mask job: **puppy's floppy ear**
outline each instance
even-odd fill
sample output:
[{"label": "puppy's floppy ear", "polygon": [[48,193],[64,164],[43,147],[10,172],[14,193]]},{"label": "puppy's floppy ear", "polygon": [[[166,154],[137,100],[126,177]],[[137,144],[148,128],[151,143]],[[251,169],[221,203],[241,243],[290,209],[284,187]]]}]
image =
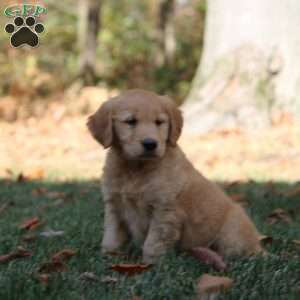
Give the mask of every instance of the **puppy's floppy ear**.
[{"label": "puppy's floppy ear", "polygon": [[172,99],[167,96],[161,96],[163,102],[167,110],[167,112],[169,116],[170,124],[168,142],[169,142],[171,146],[175,147],[179,138],[180,137],[183,125],[183,119],[181,111],[179,110]]},{"label": "puppy's floppy ear", "polygon": [[88,118],[87,125],[88,128],[93,137],[101,144],[102,144],[104,148],[107,148],[111,146],[113,141],[113,131],[112,112],[114,101],[115,100],[111,99],[102,104],[98,110],[92,115]]}]

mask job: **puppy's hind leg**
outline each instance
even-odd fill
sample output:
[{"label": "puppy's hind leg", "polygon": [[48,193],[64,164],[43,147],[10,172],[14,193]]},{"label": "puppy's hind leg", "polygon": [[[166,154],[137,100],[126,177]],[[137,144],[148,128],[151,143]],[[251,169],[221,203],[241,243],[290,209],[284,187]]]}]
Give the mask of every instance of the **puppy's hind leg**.
[{"label": "puppy's hind leg", "polygon": [[125,243],[128,238],[128,234],[126,229],[123,225],[115,209],[112,204],[113,203],[107,202],[105,204],[104,227],[104,233],[102,243],[102,253],[105,254],[116,251]]},{"label": "puppy's hind leg", "polygon": [[260,235],[254,225],[249,218],[242,208],[236,205],[228,215],[224,225],[221,231],[217,240],[216,245],[221,254],[226,257],[237,256],[245,256],[260,255],[264,255],[265,253],[264,249],[260,246]]}]

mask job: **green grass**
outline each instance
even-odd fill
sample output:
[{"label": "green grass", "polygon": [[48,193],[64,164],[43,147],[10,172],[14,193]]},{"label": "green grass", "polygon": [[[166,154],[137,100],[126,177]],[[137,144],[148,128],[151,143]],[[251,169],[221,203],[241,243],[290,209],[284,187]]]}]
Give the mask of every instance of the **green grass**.
[{"label": "green grass", "polygon": [[[219,273],[187,255],[170,253],[148,272],[131,277],[120,275],[110,270],[110,264],[120,262],[140,262],[140,251],[136,246],[132,246],[133,254],[128,260],[117,257],[103,258],[100,253],[100,244],[102,232],[103,209],[98,182],[44,182],[6,183],[0,180],[0,207],[4,202],[12,202],[16,203],[0,214],[0,255],[7,253],[22,245],[33,252],[32,258],[19,259],[0,265],[0,300],[31,300],[62,299],[66,300],[111,299],[132,299],[133,295],[140,295],[143,300],[174,299],[195,299],[195,285],[198,277],[207,272],[232,277],[234,281],[234,288],[218,299],[273,299],[287,300],[300,299],[300,264],[299,249],[290,242],[294,239],[300,239],[300,215],[295,214],[292,224],[279,223],[271,226],[264,222],[267,215],[275,208],[296,209],[300,205],[298,197],[287,199],[280,193],[267,193],[264,184],[253,182],[233,187],[231,191],[246,193],[250,203],[248,211],[261,232],[274,237],[274,243],[266,249],[276,255],[265,258],[236,259],[229,262],[229,272]],[[50,260],[52,254],[64,248],[70,248],[77,251],[77,255],[68,260],[68,272],[52,274],[48,285],[41,284],[36,278],[37,272],[42,263]],[[62,230],[66,233],[62,237],[40,238],[30,243],[23,241],[24,232],[18,228],[23,221],[38,215],[45,223],[44,227],[31,232],[36,234],[48,227],[54,230]],[[33,196],[32,191],[38,187],[44,187],[52,191],[62,191],[69,196],[62,206],[52,206],[55,200],[48,199],[45,195]],[[93,272],[99,277],[112,276],[118,279],[118,283],[112,284],[81,280],[80,275],[84,272]],[[282,192],[290,187],[286,184],[278,183],[275,187]]]}]

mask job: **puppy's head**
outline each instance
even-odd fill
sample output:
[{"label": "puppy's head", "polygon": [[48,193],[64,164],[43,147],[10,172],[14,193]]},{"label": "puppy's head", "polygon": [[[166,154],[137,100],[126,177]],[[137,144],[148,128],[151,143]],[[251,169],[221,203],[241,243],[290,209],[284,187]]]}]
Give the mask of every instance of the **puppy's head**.
[{"label": "puppy's head", "polygon": [[153,159],[163,157],[168,146],[175,146],[180,135],[183,123],[182,114],[170,98],[163,96],[159,96],[153,93],[141,90],[130,90],[119,96],[106,101],[93,115],[89,117],[87,125],[91,133],[96,140],[106,148],[111,146],[119,148],[127,159]]}]

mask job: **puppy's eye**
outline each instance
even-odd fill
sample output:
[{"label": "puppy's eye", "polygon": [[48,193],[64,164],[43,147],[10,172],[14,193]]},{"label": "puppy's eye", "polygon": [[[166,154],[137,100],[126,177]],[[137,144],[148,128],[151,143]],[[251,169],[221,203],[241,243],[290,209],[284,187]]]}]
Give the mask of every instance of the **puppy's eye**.
[{"label": "puppy's eye", "polygon": [[137,119],[133,118],[131,119],[129,119],[125,121],[125,123],[131,126],[135,126],[137,123]]},{"label": "puppy's eye", "polygon": [[156,120],[155,122],[157,126],[159,126],[165,123],[165,121],[163,120]]}]

